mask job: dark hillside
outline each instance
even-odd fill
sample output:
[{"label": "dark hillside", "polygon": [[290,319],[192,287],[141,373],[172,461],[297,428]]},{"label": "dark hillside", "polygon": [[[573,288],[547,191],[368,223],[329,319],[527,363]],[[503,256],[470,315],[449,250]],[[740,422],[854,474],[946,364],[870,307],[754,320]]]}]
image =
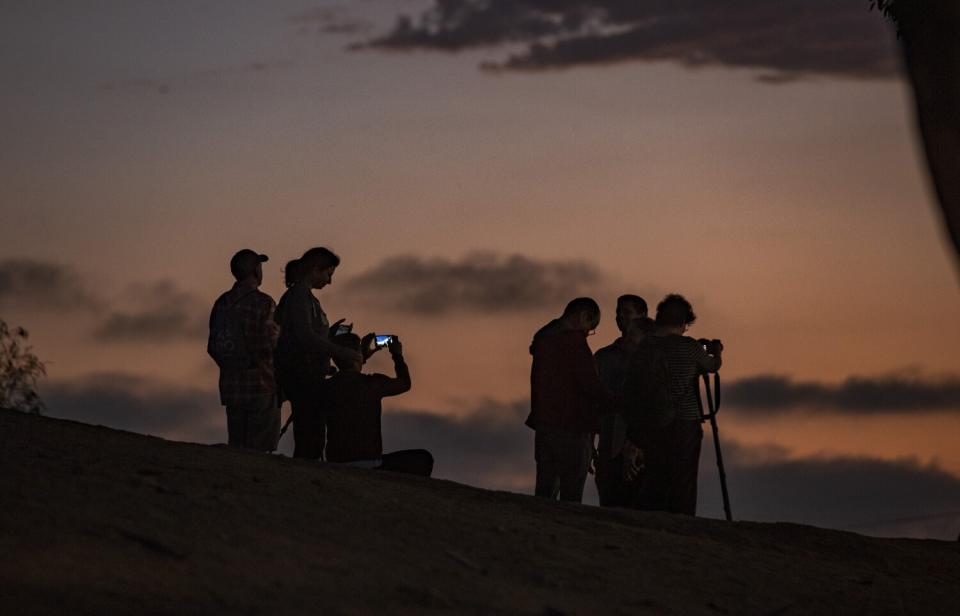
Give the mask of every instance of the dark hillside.
[{"label": "dark hillside", "polygon": [[960,543],[880,539],[789,524],[735,523],[554,504],[520,495],[482,490],[444,481],[418,479],[160,439],[70,422],[0,411],[0,614],[212,613],[249,614],[312,613],[526,613],[537,614],[636,613],[699,614],[953,613],[960,601]]}]

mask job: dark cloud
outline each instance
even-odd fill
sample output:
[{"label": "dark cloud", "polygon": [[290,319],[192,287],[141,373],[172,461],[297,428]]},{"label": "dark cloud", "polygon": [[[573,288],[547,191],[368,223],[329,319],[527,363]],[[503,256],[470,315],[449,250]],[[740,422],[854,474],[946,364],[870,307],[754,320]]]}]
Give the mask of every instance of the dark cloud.
[{"label": "dark cloud", "polygon": [[346,292],[355,298],[373,300],[399,311],[424,315],[438,315],[454,312],[503,313],[545,308],[555,310],[562,309],[566,302],[575,297],[598,292],[604,278],[596,267],[586,261],[542,261],[519,255],[503,256],[488,254],[472,254],[458,261],[443,259],[425,259],[414,256],[401,256],[388,259],[369,271],[351,279],[345,285]]},{"label": "dark cloud", "polygon": [[448,0],[435,3],[417,18],[400,17],[391,32],[352,48],[376,48],[392,50],[424,49],[455,51],[486,46],[519,45],[522,50],[502,60],[483,64],[489,70],[540,70],[631,61],[674,61],[689,67],[718,65],[759,69],[762,82],[779,83],[814,74],[859,78],[891,78],[899,74],[889,27],[878,14],[870,12],[867,0],[739,0],[731,3],[708,0],[678,0],[651,2],[628,0]]},{"label": "dark cloud", "polygon": [[109,342],[160,342],[185,339],[200,339],[208,334],[207,309],[196,296],[179,289],[172,281],[161,281],[132,290],[137,308],[129,311],[114,311],[108,314],[96,328],[94,335],[98,340]]},{"label": "dark cloud", "polygon": [[387,451],[416,448],[425,448],[431,451],[436,461],[435,476],[473,485],[495,489],[522,490],[528,484],[528,476],[533,463],[533,432],[523,424],[529,411],[529,402],[520,401],[512,403],[489,402],[473,410],[463,418],[453,418],[428,412],[385,411],[383,417],[384,446]]},{"label": "dark cloud", "polygon": [[342,6],[334,7],[318,7],[303,11],[288,18],[289,22],[299,28],[300,33],[337,34],[356,34],[369,32],[372,28],[372,23],[364,19],[351,16],[347,8]]},{"label": "dark cloud", "polygon": [[789,411],[815,412],[820,411],[868,415],[872,414],[941,411],[960,412],[960,376],[952,375],[937,379],[903,375],[872,377],[851,377],[837,385],[809,382],[795,382],[790,377],[775,375],[760,375],[738,380],[722,387],[724,406],[735,408],[738,412],[764,415]]},{"label": "dark cloud", "polygon": [[[960,530],[960,479],[933,464],[924,465],[915,460],[886,460],[864,457],[822,457],[791,459],[786,451],[770,448],[759,450],[726,440],[721,436],[732,508],[735,518],[762,521],[787,521],[848,530],[880,536],[911,536],[954,540]],[[698,508],[702,515],[723,517],[720,488],[712,444],[708,436],[704,441],[701,463],[700,500]]]},{"label": "dark cloud", "polygon": [[215,391],[188,388],[129,375],[110,373],[90,376],[82,379],[47,383],[41,389],[41,396],[46,405],[45,415],[158,436],[200,442],[224,442],[226,432],[224,414]]},{"label": "dark cloud", "polygon": [[70,267],[58,263],[28,259],[9,259],[0,262],[0,308],[4,309],[19,308],[32,311],[71,312],[83,311],[97,308],[101,301],[85,286],[77,273]]}]

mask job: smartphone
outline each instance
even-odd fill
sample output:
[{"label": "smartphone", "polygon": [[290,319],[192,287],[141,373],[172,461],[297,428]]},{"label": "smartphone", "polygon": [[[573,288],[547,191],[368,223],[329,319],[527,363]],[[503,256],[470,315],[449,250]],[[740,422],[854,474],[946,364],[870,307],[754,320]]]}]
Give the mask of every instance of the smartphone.
[{"label": "smartphone", "polygon": [[394,337],[393,335],[375,335],[375,348],[382,348],[386,347],[393,341]]},{"label": "smartphone", "polygon": [[340,324],[336,326],[332,336],[338,336],[343,334],[352,333],[352,324]]}]

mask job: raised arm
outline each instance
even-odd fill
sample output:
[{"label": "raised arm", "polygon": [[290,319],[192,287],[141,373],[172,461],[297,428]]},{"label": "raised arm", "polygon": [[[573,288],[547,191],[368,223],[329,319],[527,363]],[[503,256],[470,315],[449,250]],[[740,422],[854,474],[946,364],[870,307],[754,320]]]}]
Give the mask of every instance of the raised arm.
[{"label": "raised arm", "polygon": [[380,394],[384,397],[400,395],[410,390],[412,385],[411,380],[410,373],[402,354],[402,344],[395,335],[388,347],[394,362],[396,376],[393,378],[387,378],[383,380],[380,388]]}]

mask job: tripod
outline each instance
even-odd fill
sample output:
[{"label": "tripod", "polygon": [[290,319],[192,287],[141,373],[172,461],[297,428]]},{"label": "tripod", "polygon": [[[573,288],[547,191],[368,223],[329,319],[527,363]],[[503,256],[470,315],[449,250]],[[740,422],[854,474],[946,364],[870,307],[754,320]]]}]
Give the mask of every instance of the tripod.
[{"label": "tripod", "polygon": [[711,425],[718,469],[722,492],[723,504],[726,520],[732,522],[732,515],[730,505],[725,471],[719,439],[719,434],[716,416],[719,411],[720,401],[720,378],[718,373],[714,373],[712,391],[708,373],[702,375],[709,413],[704,413],[702,401],[699,395],[699,387],[697,392],[700,405],[701,420],[709,420]]}]

